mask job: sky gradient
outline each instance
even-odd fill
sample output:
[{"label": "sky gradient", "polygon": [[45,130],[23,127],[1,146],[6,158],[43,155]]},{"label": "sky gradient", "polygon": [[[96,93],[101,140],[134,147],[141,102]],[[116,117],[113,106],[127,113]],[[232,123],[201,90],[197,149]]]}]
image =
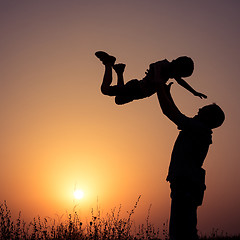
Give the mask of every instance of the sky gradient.
[{"label": "sky gradient", "polygon": [[199,221],[199,230],[204,233],[209,233],[214,227],[232,234],[239,233],[240,224],[240,163],[239,134],[240,112],[239,108],[240,94],[239,44],[240,40],[240,2],[236,0],[188,1],[126,0],[117,1],[95,0],[81,1],[54,0],[50,1],[0,0],[0,7],[0,131],[0,201],[7,200],[9,207],[15,212],[21,210],[24,217],[53,215],[72,208],[77,203],[73,198],[74,187],[84,190],[85,196],[78,204],[80,211],[84,214],[96,206],[97,198],[103,212],[123,204],[123,212],[131,209],[140,194],[142,196],[135,214],[136,222],[145,222],[149,207],[152,203],[150,221],[159,227],[169,218],[170,200],[170,190],[166,178],[172,148],[178,133],[177,127],[162,114],[156,95],[146,99],[133,102],[123,106],[117,106],[114,102],[114,98],[101,95],[100,88],[104,67],[94,55],[95,51],[104,50],[115,56],[119,62],[128,64],[124,75],[126,81],[134,78],[141,79],[150,63],[167,58],[170,61],[179,56],[186,55],[192,57],[196,66],[193,75],[185,79],[192,87],[208,96],[207,101],[195,97],[175,83],[172,87],[172,94],[178,107],[188,116],[194,116],[200,107],[215,102],[222,107],[226,115],[226,120],[222,127],[213,131],[213,141],[204,165],[207,172],[206,179],[207,188],[203,205],[198,211]]}]

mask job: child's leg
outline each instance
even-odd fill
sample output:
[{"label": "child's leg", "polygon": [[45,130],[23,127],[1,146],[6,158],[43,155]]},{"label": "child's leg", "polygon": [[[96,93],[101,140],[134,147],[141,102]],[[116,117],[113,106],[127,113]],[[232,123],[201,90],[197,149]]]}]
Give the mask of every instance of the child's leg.
[{"label": "child's leg", "polygon": [[[119,105],[125,104],[130,102],[133,101],[133,97],[131,93],[132,93],[131,89],[129,87],[129,81],[125,86],[124,84],[124,80],[123,75],[126,65],[122,63],[118,64],[115,64],[113,67],[117,75],[117,86],[115,87],[118,87],[116,92],[115,103]],[[131,84],[132,80],[131,82],[130,80],[130,86]]]},{"label": "child's leg", "polygon": [[[111,66],[111,64],[105,64],[105,74],[103,80],[103,82],[101,88],[102,93],[106,95],[113,96],[120,95],[124,93],[124,84],[123,73],[126,65],[121,63],[120,64],[116,64],[112,66],[114,67]],[[112,68],[115,70],[115,71],[117,75],[117,85],[114,86],[110,86],[112,82]]]},{"label": "child's leg", "polygon": [[100,51],[99,51],[95,53],[95,54],[105,66],[105,71],[102,84],[101,87],[101,92],[105,95],[111,96],[115,96],[115,88],[111,86],[110,86],[112,82],[112,68],[116,60],[116,58],[107,54],[107,53]]},{"label": "child's leg", "polygon": [[110,86],[112,82],[112,66],[110,64],[106,64],[105,67],[105,71],[102,84],[101,87],[101,92],[105,95],[113,96],[115,95],[111,93],[111,86]]},{"label": "child's leg", "polygon": [[[125,84],[124,85],[123,77],[123,73],[125,66],[124,64],[117,64],[113,66],[113,67],[116,72],[118,76],[118,91],[116,92],[115,103],[118,105],[120,105],[128,103],[134,100],[137,100],[149,97],[154,94],[156,90],[153,83],[152,83],[151,79],[153,76],[153,72],[152,68],[146,72],[147,76],[141,80],[134,79],[129,81]],[[120,87],[123,86],[125,87]]]},{"label": "child's leg", "polygon": [[123,86],[124,84],[123,72],[124,72],[126,65],[121,63],[120,64],[116,64],[113,66],[113,70],[114,69],[116,73],[118,78],[117,81],[117,85],[119,86]]}]

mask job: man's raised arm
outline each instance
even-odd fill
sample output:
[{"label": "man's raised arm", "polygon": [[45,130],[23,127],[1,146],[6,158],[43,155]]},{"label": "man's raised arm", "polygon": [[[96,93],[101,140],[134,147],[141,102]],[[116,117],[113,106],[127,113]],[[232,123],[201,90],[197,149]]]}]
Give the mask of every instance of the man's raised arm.
[{"label": "man's raised arm", "polygon": [[157,90],[157,94],[158,98],[163,114],[165,115],[173,122],[177,125],[179,125],[185,117],[186,116],[182,114],[175,104],[170,93],[171,83],[168,85],[166,85],[164,79],[161,79],[160,72],[160,68],[159,70],[158,65],[157,62],[154,66],[154,82]]}]

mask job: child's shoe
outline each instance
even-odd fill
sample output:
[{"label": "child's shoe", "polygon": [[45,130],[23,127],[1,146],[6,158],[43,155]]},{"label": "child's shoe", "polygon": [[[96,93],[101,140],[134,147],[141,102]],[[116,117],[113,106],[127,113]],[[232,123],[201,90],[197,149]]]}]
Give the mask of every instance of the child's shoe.
[{"label": "child's shoe", "polygon": [[111,56],[105,52],[101,51],[98,51],[95,53],[96,57],[100,59],[104,65],[109,64],[112,66],[113,66],[116,60],[117,59],[113,56]]}]

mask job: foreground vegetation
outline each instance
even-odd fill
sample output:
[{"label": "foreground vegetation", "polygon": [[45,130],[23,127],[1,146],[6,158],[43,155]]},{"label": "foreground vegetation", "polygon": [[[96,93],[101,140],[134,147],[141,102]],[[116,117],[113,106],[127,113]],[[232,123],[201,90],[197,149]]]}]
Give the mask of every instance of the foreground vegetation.
[{"label": "foreground vegetation", "polygon": [[[108,239],[117,240],[124,239],[157,239],[166,240],[168,239],[167,224],[163,224],[163,230],[155,229],[153,225],[149,223],[149,214],[146,220],[146,224],[141,225],[137,229],[133,224],[132,217],[139,201],[140,197],[139,197],[132,210],[128,214],[128,218],[121,218],[120,215],[121,206],[116,212],[116,209],[112,210],[111,213],[106,215],[106,217],[101,217],[99,210],[95,215],[92,210],[92,220],[84,224],[80,219],[77,212],[73,211],[73,213],[69,214],[66,219],[59,222],[54,219],[36,217],[29,223],[27,223],[21,219],[21,212],[16,220],[12,220],[11,212],[8,208],[6,202],[0,204],[0,239],[22,240],[23,239],[29,240],[42,239],[46,240],[50,239],[69,240],[101,239],[99,240]],[[201,237],[202,240],[235,240],[240,239],[240,235],[231,237],[221,235],[220,237],[215,230],[210,237]]]}]

